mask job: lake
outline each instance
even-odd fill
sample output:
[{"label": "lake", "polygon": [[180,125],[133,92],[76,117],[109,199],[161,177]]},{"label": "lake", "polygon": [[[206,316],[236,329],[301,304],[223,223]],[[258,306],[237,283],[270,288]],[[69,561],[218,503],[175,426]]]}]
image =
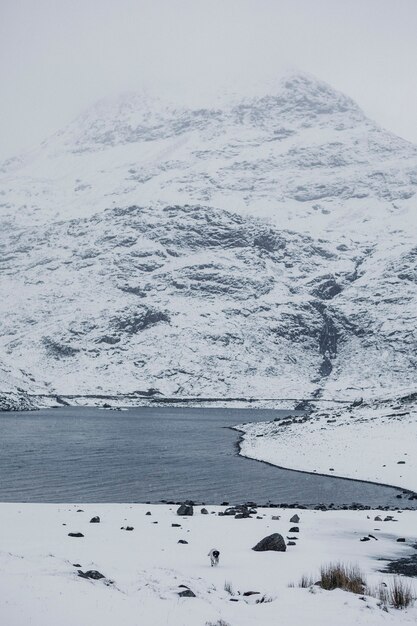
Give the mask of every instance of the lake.
[{"label": "lake", "polygon": [[[276,468],[267,464],[237,456],[238,433],[230,429],[231,425],[251,421],[264,421],[288,415],[291,411],[248,409],[163,407],[140,407],[121,411],[101,410],[96,408],[66,407],[32,412],[0,412],[0,501],[33,502],[157,502],[164,500],[177,501],[187,499],[214,504],[253,501],[257,503],[348,504],[355,502],[375,506],[398,506],[397,489],[362,482],[326,477]],[[403,506],[415,504],[403,499]]]}]

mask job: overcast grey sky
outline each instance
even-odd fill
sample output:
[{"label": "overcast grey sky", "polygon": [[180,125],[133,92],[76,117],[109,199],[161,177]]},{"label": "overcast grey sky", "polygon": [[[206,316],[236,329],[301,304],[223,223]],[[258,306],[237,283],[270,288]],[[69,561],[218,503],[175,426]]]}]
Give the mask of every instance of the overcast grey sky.
[{"label": "overcast grey sky", "polygon": [[188,90],[213,92],[231,81],[243,88],[246,81],[270,80],[288,66],[313,73],[354,98],[369,116],[398,134],[417,143],[417,0],[60,0],[0,0],[0,158],[6,157],[32,146],[65,124],[98,98],[122,91],[147,88],[160,93]]}]

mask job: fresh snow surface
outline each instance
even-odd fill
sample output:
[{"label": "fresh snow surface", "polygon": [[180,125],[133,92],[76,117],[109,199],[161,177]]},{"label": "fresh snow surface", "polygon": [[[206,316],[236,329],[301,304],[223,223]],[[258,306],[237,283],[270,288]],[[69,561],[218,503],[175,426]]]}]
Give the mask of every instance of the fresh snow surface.
[{"label": "fresh snow surface", "polygon": [[[304,573],[318,580],[320,565],[338,561],[360,565],[370,586],[376,586],[383,580],[389,583],[391,576],[377,572],[386,564],[379,558],[389,560],[414,553],[410,545],[417,541],[417,512],[395,512],[395,522],[374,522],[377,511],[339,511],[327,512],[302,510],[258,509],[261,519],[237,519],[212,515],[201,515],[199,507],[192,518],[177,517],[176,507],[148,505],[1,504],[0,563],[0,622],[6,626],[44,626],[48,624],[89,626],[93,624],[135,626],[202,626],[227,623],[231,626],[302,626],[331,626],[416,624],[417,608],[382,611],[375,598],[356,595],[340,590],[289,588],[290,583],[297,583]],[[290,517],[297,512],[301,518],[298,545],[288,547],[285,553],[272,552],[256,553],[251,548],[263,537],[276,531],[289,537]],[[78,570],[99,570],[108,580],[86,580],[76,576]],[[212,547],[220,550],[220,566],[211,569],[207,554]],[[180,585],[186,585],[196,594],[197,598],[179,598]],[[360,538],[372,533],[378,539],[360,543]],[[83,532],[84,538],[70,538],[68,532]],[[89,524],[90,517],[101,516],[101,524]],[[258,591],[259,595],[243,597],[246,591]],[[406,538],[405,545],[395,542],[400,535]],[[233,597],[225,589],[228,582],[233,590]],[[120,530],[127,525],[134,526],[134,531]],[[255,600],[263,597],[269,601],[257,604]],[[178,539],[185,539],[189,544],[178,544]],[[271,520],[272,515],[280,515],[280,520]],[[209,513],[220,508],[208,506]],[[172,527],[173,522],[181,524],[180,528]]]},{"label": "fresh snow surface", "polygon": [[243,433],[240,450],[243,456],[264,461],[286,468],[369,481],[405,488],[417,492],[417,398],[415,393],[408,396],[355,406],[316,408],[308,418],[290,418],[282,421],[241,424],[235,428]]}]

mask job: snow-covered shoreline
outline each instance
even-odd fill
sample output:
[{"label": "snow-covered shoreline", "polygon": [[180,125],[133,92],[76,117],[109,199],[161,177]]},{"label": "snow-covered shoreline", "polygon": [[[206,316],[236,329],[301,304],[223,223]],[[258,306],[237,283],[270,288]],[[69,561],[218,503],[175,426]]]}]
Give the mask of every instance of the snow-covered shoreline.
[{"label": "snow-covered shoreline", "polygon": [[[289,584],[298,582],[303,573],[317,578],[321,564],[340,560],[359,564],[370,584],[377,584],[383,579],[388,582],[391,575],[380,573],[384,562],[412,554],[417,538],[416,528],[417,512],[406,511],[396,513],[394,521],[374,522],[377,511],[318,511],[274,509],[258,509],[256,516],[245,519],[216,515],[225,508],[207,506],[209,513],[204,516],[196,506],[193,517],[179,517],[175,506],[135,504],[0,504],[1,531],[0,536],[0,621],[8,626],[59,624],[63,626],[99,623],[104,626],[122,623],[127,626],[192,625],[221,624],[220,619],[233,626],[276,625],[277,619],[289,626],[297,626],[307,621],[312,626],[364,624],[412,624],[417,618],[417,609],[381,611],[375,598],[358,596],[347,592],[289,588]],[[281,533],[284,537],[297,536],[296,545],[287,547],[287,552],[255,552],[251,549],[260,539],[274,532]],[[102,580],[86,580],[77,575],[78,570],[98,570],[106,577]],[[220,567],[211,569],[207,553],[213,546],[221,551]],[[300,516],[299,533],[290,532],[290,519],[296,512]],[[177,595],[186,585],[197,597],[182,598]],[[378,539],[361,542],[360,538],[373,534]],[[100,524],[91,524],[90,518],[100,515]],[[84,537],[69,537],[69,532],[81,532]],[[248,591],[260,592],[251,596],[243,596]],[[224,588],[230,583],[233,595]],[[405,543],[397,543],[399,537],[405,537]],[[262,597],[268,601],[256,603]]]},{"label": "snow-covered shoreline", "polygon": [[330,406],[327,411],[317,409],[307,418],[298,418],[281,421],[250,423],[237,425],[235,429],[241,432],[240,452],[243,456],[290,469],[366,481],[417,491],[417,458],[415,453],[417,442],[417,410],[415,394],[404,397],[345,407]]}]

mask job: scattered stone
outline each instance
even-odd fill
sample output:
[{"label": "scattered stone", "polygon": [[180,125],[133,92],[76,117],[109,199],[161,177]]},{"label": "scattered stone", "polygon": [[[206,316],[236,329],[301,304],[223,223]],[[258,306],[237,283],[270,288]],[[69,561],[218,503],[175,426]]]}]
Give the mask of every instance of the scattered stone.
[{"label": "scattered stone", "polygon": [[83,572],[80,570],[78,570],[78,576],[84,578],[96,580],[100,580],[106,577],[98,571],[96,570],[89,570],[85,572]]},{"label": "scattered stone", "polygon": [[181,525],[177,523],[172,523],[171,525],[172,527],[176,527],[181,528]]},{"label": "scattered stone", "polygon": [[230,598],[229,601],[234,602],[238,602],[238,599],[236,598]]},{"label": "scattered stone", "polygon": [[181,539],[177,541],[179,542],[177,543],[182,544],[188,544],[188,541]]},{"label": "scattered stone", "polygon": [[398,461],[397,464],[404,464],[407,462],[403,461]]},{"label": "scattered stone", "polygon": [[68,536],[72,537],[81,538],[85,536],[82,533],[78,532],[76,533],[68,533]]},{"label": "scattered stone", "polygon": [[293,526],[295,527],[290,528],[288,532],[293,533],[298,533],[299,531],[299,527],[297,526]]},{"label": "scattered stone", "polygon": [[364,537],[360,539],[361,542],[365,542],[370,541],[370,538],[368,537]]},{"label": "scattered stone", "polygon": [[258,520],[264,519],[260,516],[256,516],[256,519],[260,519]]},{"label": "scattered stone", "polygon": [[295,541],[288,541],[287,545],[290,546],[295,546],[297,545]]},{"label": "scattered stone", "polygon": [[370,537],[368,538],[371,538],[377,541],[379,540],[373,535],[371,534],[367,535]]},{"label": "scattered stone", "polygon": [[200,512],[202,513],[200,514],[206,515],[208,514],[208,510],[206,508],[202,508]]},{"label": "scattered stone", "polygon": [[245,505],[241,505],[229,507],[222,513],[226,516],[233,516],[237,519],[249,518],[250,517],[257,514],[257,510],[248,505],[244,504]]},{"label": "scattered stone", "polygon": [[134,527],[130,526],[125,526],[127,527],[121,527],[121,530],[132,531],[134,530]]},{"label": "scattered stone", "polygon": [[275,521],[276,521],[280,520],[280,516],[273,515],[271,519]]},{"label": "scattered stone", "polygon": [[73,565],[73,566],[78,568],[82,567],[81,564],[77,563],[71,565]]},{"label": "scattered stone", "polygon": [[374,521],[382,521],[382,519],[378,514],[374,519]]},{"label": "scattered stone", "polygon": [[274,533],[260,540],[252,549],[255,551],[273,551],[286,552],[286,546],[285,541],[281,534],[277,533]]},{"label": "scattered stone", "polygon": [[193,591],[184,585],[179,586],[184,588],[182,591],[178,592],[178,596],[183,597],[196,597],[196,596]]},{"label": "scattered stone", "polygon": [[399,539],[398,537],[396,541],[399,542],[404,543],[406,541],[405,538],[401,537]]},{"label": "scattered stone", "polygon": [[224,516],[232,516],[236,515],[237,511],[237,508],[235,507],[228,507],[223,513]]},{"label": "scattered stone", "polygon": [[85,512],[81,509],[79,509],[78,508],[77,513],[81,512]]},{"label": "scattered stone", "polygon": [[181,504],[177,510],[177,515],[182,516],[193,516],[194,511],[193,510],[193,505],[188,502],[186,502]]},{"label": "scattered stone", "polygon": [[292,523],[298,524],[300,521],[300,517],[296,514],[292,516],[289,521]]},{"label": "scattered stone", "polygon": [[100,523],[100,521],[101,521],[99,516],[95,516],[90,519],[90,523]]},{"label": "scattered stone", "polygon": [[287,536],[287,540],[292,541],[297,541],[298,539],[298,537],[297,536],[291,537]]},{"label": "scattered stone", "polygon": [[246,597],[254,595],[260,595],[260,592],[254,591],[248,591],[243,593],[243,596]]},{"label": "scattered stone", "polygon": [[149,516],[153,514],[149,511],[147,511],[146,514],[146,516]]}]

